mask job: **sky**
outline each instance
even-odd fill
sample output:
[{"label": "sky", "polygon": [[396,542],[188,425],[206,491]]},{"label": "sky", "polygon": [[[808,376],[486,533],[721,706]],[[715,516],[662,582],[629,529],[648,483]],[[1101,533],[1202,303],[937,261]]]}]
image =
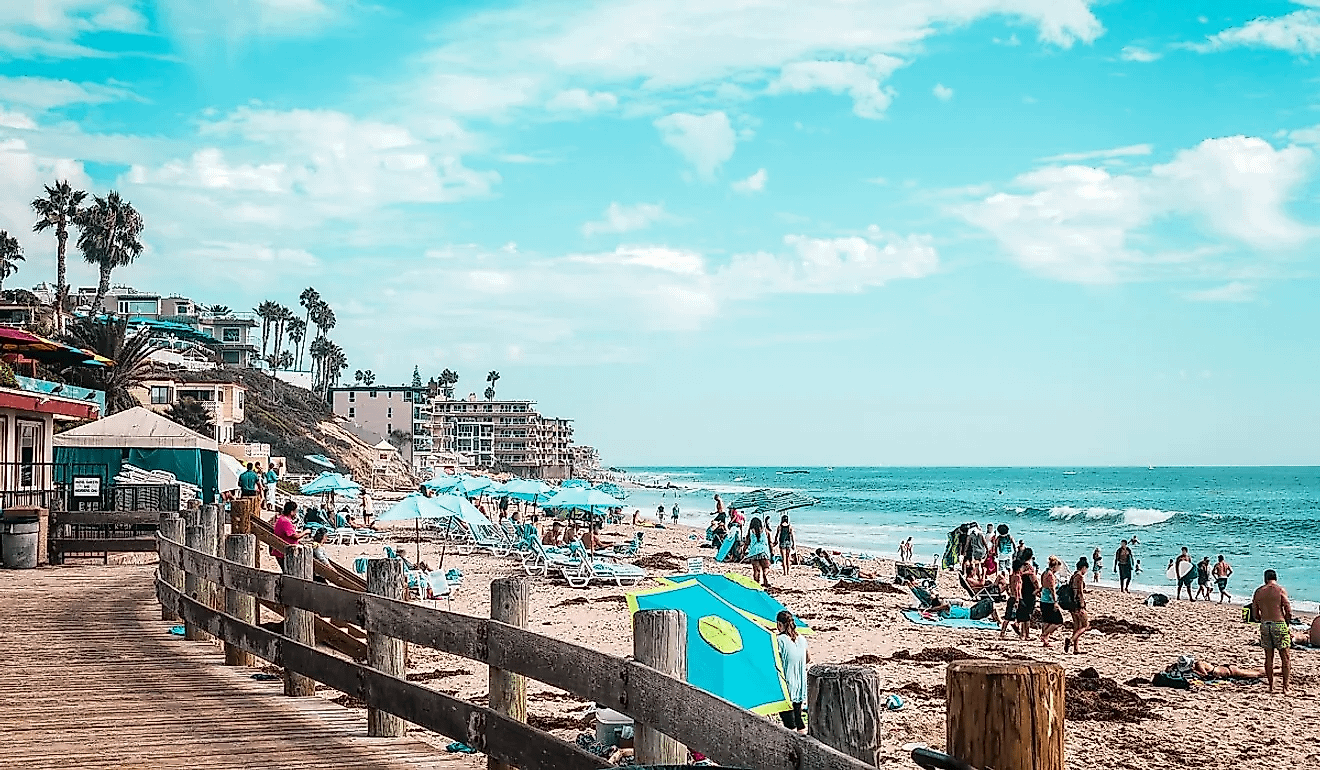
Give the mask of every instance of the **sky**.
[{"label": "sky", "polygon": [[[611,465],[1035,465],[1320,464],[1320,323],[1316,255],[1320,234],[1320,1],[1151,3],[1132,0],[615,0],[375,3],[352,0],[0,0],[0,227],[21,239],[27,258],[9,287],[54,280],[54,236],[33,234],[29,201],[59,177],[99,195],[116,189],[144,215],[146,252],[114,282],[245,309],[269,298],[295,308],[300,290],[312,285],[333,305],[350,365],[391,383],[457,369],[460,393],[483,391],[486,371],[500,370],[499,396],[535,399],[546,413],[574,418],[577,441],[596,445]],[[93,286],[95,273],[73,253],[72,281]]]}]

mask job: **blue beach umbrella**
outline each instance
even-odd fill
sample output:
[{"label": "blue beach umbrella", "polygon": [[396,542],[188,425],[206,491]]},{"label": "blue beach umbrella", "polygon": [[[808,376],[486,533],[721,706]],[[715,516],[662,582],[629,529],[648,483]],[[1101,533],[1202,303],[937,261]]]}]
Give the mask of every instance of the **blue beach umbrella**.
[{"label": "blue beach umbrella", "polygon": [[[682,584],[690,582],[699,583],[762,626],[772,630],[777,628],[776,618],[779,612],[787,609],[782,603],[748,578],[737,573],[721,574],[681,574],[658,578],[663,583]],[[811,627],[795,615],[795,625],[799,633],[812,634]]]},{"label": "blue beach umbrella", "polygon": [[460,493],[470,498],[484,493],[495,485],[494,481],[486,477],[478,476],[467,476],[462,478],[458,484],[452,490]]},{"label": "blue beach umbrella", "polygon": [[753,621],[697,580],[626,595],[630,610],[680,610],[686,615],[688,682],[757,714],[774,714],[792,708],[782,673],[782,663],[774,633]]},{"label": "blue beach umbrella", "polygon": [[463,477],[454,475],[439,475],[422,483],[422,486],[434,491],[447,492],[451,490],[455,487],[462,481]]},{"label": "blue beach umbrella", "polygon": [[536,503],[550,495],[554,491],[554,487],[542,481],[529,479],[513,479],[503,485],[501,492],[511,498]]},{"label": "blue beach umbrella", "polygon": [[597,508],[607,508],[622,507],[624,502],[604,492],[586,487],[575,486],[566,488],[562,487],[544,503],[542,507],[558,509],[570,509],[592,511]]},{"label": "blue beach umbrella", "polygon": [[361,491],[361,486],[350,478],[342,474],[334,472],[324,472],[301,488],[301,493],[306,495],[356,493]]},{"label": "blue beach umbrella", "polygon": [[384,513],[376,517],[376,523],[385,522],[414,520],[415,524],[416,559],[420,562],[420,520],[425,519],[430,520],[440,518],[446,514],[445,509],[433,502],[434,498],[429,498],[419,493],[413,493],[406,496],[392,506]]}]

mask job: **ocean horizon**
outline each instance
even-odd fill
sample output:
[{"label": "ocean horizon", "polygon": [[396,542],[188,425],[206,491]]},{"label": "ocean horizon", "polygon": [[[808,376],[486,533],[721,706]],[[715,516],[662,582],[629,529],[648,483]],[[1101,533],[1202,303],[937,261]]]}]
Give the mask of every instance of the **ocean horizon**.
[{"label": "ocean horizon", "polygon": [[966,522],[1005,524],[1034,550],[1040,563],[1050,554],[1059,556],[1069,568],[1098,547],[1104,557],[1100,586],[1117,586],[1112,557],[1122,539],[1138,538],[1134,550],[1143,570],[1133,580],[1134,589],[1175,595],[1175,584],[1165,576],[1166,565],[1185,545],[1194,559],[1223,555],[1235,569],[1228,590],[1238,604],[1246,601],[1262,579],[1263,569],[1274,568],[1302,611],[1315,612],[1320,601],[1320,580],[1308,535],[1320,534],[1320,467],[1314,466],[787,466],[657,466],[620,468],[632,477],[653,487],[633,490],[627,503],[653,515],[657,506],[679,504],[683,523],[702,527],[708,522],[715,492],[733,494],[759,488],[790,490],[814,496],[819,504],[789,512],[800,541],[849,553],[896,558],[900,541],[912,536],[916,560],[926,562],[943,552],[949,530]]}]

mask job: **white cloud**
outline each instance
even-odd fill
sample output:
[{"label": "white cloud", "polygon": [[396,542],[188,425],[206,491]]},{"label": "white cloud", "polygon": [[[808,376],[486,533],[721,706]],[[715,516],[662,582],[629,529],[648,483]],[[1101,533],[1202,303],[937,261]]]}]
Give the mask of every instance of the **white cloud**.
[{"label": "white cloud", "polygon": [[93,33],[144,33],[147,29],[146,19],[130,6],[107,0],[20,0],[16,2],[0,3],[0,53],[15,58],[73,58],[110,56],[107,52],[90,48],[77,42],[80,37]]},{"label": "white cloud", "polygon": [[1223,285],[1207,289],[1184,292],[1184,296],[1189,300],[1205,302],[1250,302],[1256,298],[1256,287],[1248,282],[1234,281]]},{"label": "white cloud", "polygon": [[1153,52],[1138,46],[1125,46],[1120,53],[1120,58],[1126,61],[1132,61],[1142,63],[1149,63],[1157,60],[1161,58],[1161,54]]},{"label": "white cloud", "polygon": [[150,184],[233,190],[240,190],[276,193],[288,191],[293,181],[284,163],[273,163],[258,165],[243,164],[227,165],[221,150],[214,148],[208,148],[195,152],[188,161],[169,161],[158,169],[150,169],[140,166],[132,167],[127,178],[131,183],[144,185]]},{"label": "white cloud", "polygon": [[[55,239],[45,234],[32,234],[34,218],[29,202],[40,193],[44,184],[49,184],[58,179],[68,179],[76,188],[87,189],[90,183],[81,163],[71,159],[46,156],[32,150],[23,140],[0,138],[0,206],[0,230],[5,230],[20,240],[27,260],[21,264],[18,280],[27,284],[53,278]],[[86,274],[81,266],[70,267],[75,273]],[[0,113],[0,118],[11,115],[16,113]]]},{"label": "white cloud", "polygon": [[699,177],[705,180],[712,180],[716,172],[734,154],[737,138],[726,113],[720,111],[699,115],[688,113],[674,113],[655,120],[654,125],[659,130],[663,141],[682,155],[695,169]]},{"label": "white cloud", "polygon": [[669,218],[662,204],[641,203],[630,205],[622,205],[613,201],[605,211],[602,220],[585,222],[580,229],[584,235],[589,236],[604,233],[623,233],[647,228],[655,223]]},{"label": "white cloud", "polygon": [[37,125],[30,117],[25,114],[14,111],[8,111],[2,106],[0,106],[0,127],[29,130],[37,128]]},{"label": "white cloud", "polygon": [[538,77],[527,76],[491,77],[444,73],[436,75],[428,79],[418,94],[422,98],[448,113],[465,114],[502,115],[512,108],[531,104],[540,98],[541,82]]},{"label": "white cloud", "polygon": [[768,174],[765,168],[761,168],[747,178],[733,182],[731,186],[735,192],[744,193],[755,193],[764,191],[768,178]]},{"label": "white cloud", "polygon": [[1105,159],[1138,156],[1146,156],[1151,154],[1153,147],[1149,144],[1138,144],[1115,148],[1099,150],[1060,154],[1043,158],[1041,160],[1048,163],[1086,161],[1084,160]]},{"label": "white cloud", "polygon": [[1208,37],[1204,43],[1191,45],[1193,49],[1203,52],[1209,52],[1238,47],[1271,48],[1302,55],[1314,55],[1320,52],[1320,11],[1310,10],[1299,10],[1280,17],[1258,17],[1240,26],[1226,29]]},{"label": "white cloud", "polygon": [[67,80],[28,76],[8,77],[0,75],[0,100],[42,111],[73,104],[96,104],[137,98],[132,92],[120,87],[89,82],[77,83]]},{"label": "white cloud", "polygon": [[954,95],[954,91],[953,89],[937,83],[933,90],[933,93],[936,98],[942,101],[948,101],[952,99]]},{"label": "white cloud", "polygon": [[703,273],[705,266],[704,258],[697,252],[660,246],[618,246],[614,252],[602,254],[574,255],[567,257],[568,261],[586,264],[635,266],[648,268],[683,275],[697,275]]},{"label": "white cloud", "polygon": [[606,92],[589,92],[584,89],[568,89],[558,93],[547,102],[547,108],[553,111],[594,113],[611,109],[617,106],[618,100],[614,94]]},{"label": "white cloud", "polygon": [[787,64],[782,69],[779,77],[768,89],[770,93],[805,92],[824,90],[834,93],[848,93],[854,102],[854,114],[868,119],[882,117],[896,93],[891,87],[881,87],[880,82],[904,63],[899,58],[877,53],[862,64],[849,61],[804,61]]},{"label": "white cloud", "polygon": [[883,285],[894,280],[927,277],[939,269],[938,255],[928,236],[909,236],[905,238],[885,234],[873,227],[866,237],[815,238],[799,235],[786,235],[783,242],[792,250],[792,256],[787,258],[761,252],[736,256],[713,277],[724,296],[747,299],[769,294],[812,293],[855,293]]},{"label": "white cloud", "polygon": [[[1118,174],[1084,165],[1051,166],[1016,177],[1013,186],[1027,190],[1020,193],[999,192],[958,210],[967,220],[992,234],[1016,262],[1034,272],[1065,281],[1100,283],[1140,278],[1161,262],[1193,260],[1214,252],[1220,237],[1228,237],[1247,249],[1271,251],[1293,249],[1315,235],[1315,229],[1295,222],[1283,208],[1305,178],[1312,162],[1311,151],[1296,146],[1277,150],[1263,140],[1241,136],[1207,140],[1144,173]],[[1186,251],[1186,238],[1180,239],[1181,254],[1161,250],[1150,224],[1173,215],[1181,215],[1206,232],[1205,245]]]}]

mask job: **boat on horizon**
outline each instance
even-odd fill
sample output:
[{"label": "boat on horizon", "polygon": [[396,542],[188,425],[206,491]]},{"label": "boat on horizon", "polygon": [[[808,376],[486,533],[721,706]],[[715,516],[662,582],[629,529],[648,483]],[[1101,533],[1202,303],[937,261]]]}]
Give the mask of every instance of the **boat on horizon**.
[{"label": "boat on horizon", "polygon": [[784,470],[775,472],[779,475],[806,474],[810,474],[810,470],[801,469],[795,470]]}]

